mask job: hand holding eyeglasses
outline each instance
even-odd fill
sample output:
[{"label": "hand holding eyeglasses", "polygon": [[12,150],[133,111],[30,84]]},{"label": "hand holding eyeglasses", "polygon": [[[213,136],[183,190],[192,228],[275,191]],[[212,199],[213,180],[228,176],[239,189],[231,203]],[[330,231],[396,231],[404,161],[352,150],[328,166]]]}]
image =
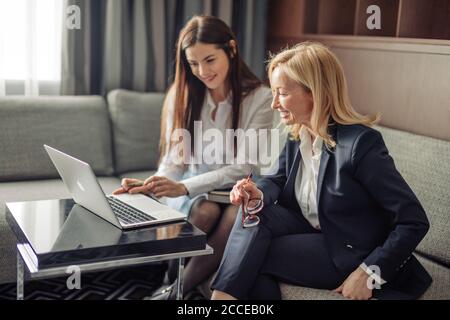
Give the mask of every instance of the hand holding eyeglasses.
[{"label": "hand holding eyeglasses", "polygon": [[251,179],[251,174],[245,179],[243,179],[237,182],[230,193],[230,202],[234,205],[242,205],[242,219],[243,227],[251,227],[256,226],[259,222],[259,217],[255,215],[261,210],[263,206],[262,199],[262,192],[258,189],[256,185]]}]

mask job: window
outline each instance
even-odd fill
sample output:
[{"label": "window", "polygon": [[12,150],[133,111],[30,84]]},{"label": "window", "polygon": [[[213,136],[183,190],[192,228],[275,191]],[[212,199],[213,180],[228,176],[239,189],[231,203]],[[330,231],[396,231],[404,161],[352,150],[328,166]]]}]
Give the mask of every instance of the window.
[{"label": "window", "polygon": [[9,94],[24,94],[28,95],[47,94],[58,94],[60,81],[61,45],[62,8],[63,0],[0,0],[0,95]]}]

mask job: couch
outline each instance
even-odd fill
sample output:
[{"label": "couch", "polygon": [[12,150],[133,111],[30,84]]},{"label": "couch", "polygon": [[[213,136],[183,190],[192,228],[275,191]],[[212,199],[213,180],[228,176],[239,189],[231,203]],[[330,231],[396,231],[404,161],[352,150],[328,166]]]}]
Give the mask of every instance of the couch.
[{"label": "couch", "polygon": [[[54,97],[5,97],[0,99],[0,150],[1,154],[0,169],[0,283],[15,282],[16,240],[5,220],[5,202],[70,197],[41,145],[48,144],[90,163],[98,177],[103,190],[108,194],[118,187],[122,177],[134,177],[142,179],[152,174],[157,168],[160,120],[163,95],[158,93],[138,93],[125,90],[114,90],[107,95],[106,99],[98,96]],[[450,299],[450,142],[417,135],[383,127],[378,127],[382,134],[399,170],[415,192],[427,212],[431,226],[429,232],[417,248],[415,254],[435,280],[422,299]],[[283,299],[341,299],[341,296],[330,291],[307,288],[280,283]],[[205,296],[209,296],[208,283],[200,287]],[[274,125],[279,120],[275,116]]]},{"label": "couch", "polygon": [[57,172],[43,148],[43,144],[47,144],[63,151],[89,163],[98,177],[101,186],[106,194],[120,186],[121,177],[131,177],[143,179],[154,173],[157,167],[161,108],[165,95],[158,93],[148,93],[144,94],[123,90],[109,92],[106,99],[99,96],[72,96],[27,98],[23,97],[4,97],[0,99],[0,150],[1,154],[0,169],[0,283],[15,282],[16,266],[16,240],[5,219],[5,202],[62,198],[70,198],[70,194],[60,179]]}]

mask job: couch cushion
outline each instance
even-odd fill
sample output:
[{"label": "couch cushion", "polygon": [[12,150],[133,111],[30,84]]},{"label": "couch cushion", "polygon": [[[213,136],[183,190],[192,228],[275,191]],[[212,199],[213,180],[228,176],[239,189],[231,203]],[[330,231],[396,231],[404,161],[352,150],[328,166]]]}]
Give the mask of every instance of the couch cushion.
[{"label": "couch cushion", "polygon": [[433,280],[432,284],[420,299],[421,300],[450,300],[450,268],[445,267],[426,258],[415,255],[424,267],[430,274]]},{"label": "couch cushion", "polygon": [[[420,299],[421,300],[450,300],[450,269],[445,267],[430,260],[416,255],[418,259],[429,273],[433,279],[433,282],[428,289]],[[344,300],[345,298],[341,295],[328,290],[315,289],[291,285],[290,284],[280,283],[280,287],[282,295],[282,299],[291,300]]]},{"label": "couch cushion", "polygon": [[450,160],[450,142],[426,137],[386,128],[382,127],[378,127],[395,162],[397,168],[415,193],[422,204],[427,214],[430,224],[430,230],[418,247],[417,251],[431,258],[450,266]]},{"label": "couch cushion", "polygon": [[13,282],[15,281],[16,273],[16,237],[10,229],[5,219],[5,203],[0,200],[0,283]]},{"label": "couch cushion", "polygon": [[159,146],[161,111],[165,94],[157,93],[139,93],[120,89],[111,91],[107,97],[110,112],[113,126],[113,132],[116,174],[120,174],[129,171],[156,169],[159,156]]},{"label": "couch cushion", "polygon": [[68,153],[89,163],[98,175],[111,175],[113,171],[112,163],[111,140],[110,126],[107,107],[103,98],[97,96],[81,97],[41,97],[32,98],[26,97],[4,97],[0,99],[0,149],[2,153],[2,160],[0,164],[0,181],[11,181],[48,178],[55,178],[59,176],[44,149],[42,144],[47,144]]},{"label": "couch cushion", "polygon": [[329,290],[316,289],[310,288],[291,285],[290,284],[280,283],[280,288],[283,300],[346,300],[342,295]]},{"label": "couch cushion", "polygon": [[[69,192],[63,183],[61,179],[51,179],[49,180],[40,180],[28,181],[10,182],[0,183],[0,202],[26,201],[50,199],[62,199],[71,197]],[[98,180],[104,192],[108,195],[120,185],[120,179],[113,177],[99,177]]]}]

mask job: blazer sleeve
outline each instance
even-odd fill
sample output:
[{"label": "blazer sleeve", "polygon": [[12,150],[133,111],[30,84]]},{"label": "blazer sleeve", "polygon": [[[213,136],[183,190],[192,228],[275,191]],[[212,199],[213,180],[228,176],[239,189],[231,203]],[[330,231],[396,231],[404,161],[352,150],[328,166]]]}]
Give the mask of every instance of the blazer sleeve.
[{"label": "blazer sleeve", "polygon": [[287,146],[288,142],[287,141],[276,162],[270,170],[271,172],[267,175],[258,180],[256,184],[258,188],[262,191],[263,195],[264,205],[268,205],[272,204],[277,201],[280,194],[285,185],[287,180],[286,172],[286,168]]},{"label": "blazer sleeve", "polygon": [[[247,163],[243,164],[235,164],[224,166],[218,169],[202,174],[185,179],[181,181],[186,187],[189,192],[189,196],[191,197],[220,188],[232,187],[238,180],[243,178],[249,174],[252,170],[256,175],[258,170],[258,165]],[[268,129],[272,128],[273,116],[273,110],[271,110],[270,105],[272,99],[270,91],[268,89],[261,92],[255,91],[252,102],[245,106],[248,110],[241,120],[243,130],[254,129],[260,134],[259,129]],[[246,159],[250,159],[248,152],[245,148],[245,143],[238,142],[238,152],[246,153]]]},{"label": "blazer sleeve", "polygon": [[382,208],[391,214],[393,223],[391,231],[384,243],[371,252],[363,262],[368,266],[379,266],[381,273],[381,277],[388,282],[408,259],[412,253],[429,229],[429,223],[424,210],[416,196],[396,168],[393,160],[389,154],[380,133],[374,130],[366,130],[360,134],[353,145],[351,161],[355,176],[369,192]]}]

